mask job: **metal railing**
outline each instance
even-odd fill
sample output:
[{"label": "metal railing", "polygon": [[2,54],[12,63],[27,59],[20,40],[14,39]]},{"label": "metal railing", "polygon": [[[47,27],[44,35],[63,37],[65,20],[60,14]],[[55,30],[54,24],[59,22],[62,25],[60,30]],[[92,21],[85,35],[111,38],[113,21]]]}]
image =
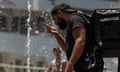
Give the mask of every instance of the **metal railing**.
[{"label": "metal railing", "polygon": [[[18,65],[14,65],[2,63],[0,63],[0,67],[11,68],[15,68],[24,69],[28,69],[28,67],[26,66]],[[45,70],[46,68],[47,67],[42,67],[30,66],[29,69],[40,70]]]}]

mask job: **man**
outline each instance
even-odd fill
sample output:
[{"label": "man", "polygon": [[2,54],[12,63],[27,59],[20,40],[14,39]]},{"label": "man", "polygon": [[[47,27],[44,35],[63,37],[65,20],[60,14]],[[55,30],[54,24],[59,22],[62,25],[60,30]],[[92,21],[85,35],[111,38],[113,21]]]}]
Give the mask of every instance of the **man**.
[{"label": "man", "polygon": [[[90,56],[88,56],[94,52],[90,50],[92,49],[93,51],[94,45],[94,41],[93,37],[91,33],[87,28],[86,30],[86,20],[83,18],[82,13],[81,11],[78,11],[72,8],[68,5],[63,3],[63,4],[56,5],[52,10],[51,12],[52,16],[53,19],[56,25],[58,25],[59,28],[63,30],[67,28],[67,32],[66,39],[63,38],[56,29],[55,27],[48,25],[47,24],[47,28],[48,32],[49,32],[54,35],[61,47],[66,53],[67,55],[68,63],[65,69],[65,72],[73,72],[71,71],[75,70],[75,72],[99,72],[100,71],[94,71],[94,69],[91,71],[90,71],[92,66],[88,66],[90,65]],[[94,65],[93,63],[93,67]]]},{"label": "man", "polygon": [[58,48],[53,48],[53,52],[55,56],[55,59],[51,61],[50,65],[49,66],[45,72],[64,72],[64,71],[67,61],[63,59],[61,59],[61,50]]}]

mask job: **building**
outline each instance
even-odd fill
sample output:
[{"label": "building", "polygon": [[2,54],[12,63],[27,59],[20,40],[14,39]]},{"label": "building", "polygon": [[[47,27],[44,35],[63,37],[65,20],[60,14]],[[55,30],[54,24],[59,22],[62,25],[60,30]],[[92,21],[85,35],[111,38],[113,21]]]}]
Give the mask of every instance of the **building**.
[{"label": "building", "polygon": [[[27,70],[26,71],[29,62],[31,67],[29,69],[34,72],[35,71],[41,71],[45,69],[44,67],[46,67],[50,61],[51,60],[53,59],[53,56],[51,56],[53,52],[52,53],[52,48],[57,46],[57,43],[56,43],[54,38],[50,35],[49,35],[45,29],[45,25],[47,24],[51,24],[51,18],[48,12],[43,10],[41,11],[35,11],[31,10],[31,12],[29,12],[26,10],[22,9],[4,8],[0,8],[0,41],[1,39],[0,43],[1,47],[0,48],[0,71],[5,72],[26,72]],[[30,32],[28,32],[28,28],[31,28]],[[30,34],[30,37],[28,41],[28,38],[28,34]],[[29,17],[28,14],[31,13],[31,14]],[[30,21],[27,20],[30,19]],[[27,43],[29,42],[30,44]],[[27,60],[30,59],[29,61]],[[28,52],[29,50],[29,54]]]}]

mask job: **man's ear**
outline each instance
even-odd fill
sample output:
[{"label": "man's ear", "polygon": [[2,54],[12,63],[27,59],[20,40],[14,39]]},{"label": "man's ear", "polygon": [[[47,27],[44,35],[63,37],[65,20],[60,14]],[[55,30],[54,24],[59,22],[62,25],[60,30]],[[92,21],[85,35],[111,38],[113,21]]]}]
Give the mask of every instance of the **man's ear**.
[{"label": "man's ear", "polygon": [[63,12],[60,10],[59,9],[57,14],[59,17],[63,16]]}]

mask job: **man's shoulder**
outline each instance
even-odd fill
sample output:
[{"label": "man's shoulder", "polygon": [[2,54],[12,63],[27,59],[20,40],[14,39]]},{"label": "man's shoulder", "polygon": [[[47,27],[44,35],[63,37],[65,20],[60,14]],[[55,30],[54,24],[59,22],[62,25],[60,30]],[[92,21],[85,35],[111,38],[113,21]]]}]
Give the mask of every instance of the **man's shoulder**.
[{"label": "man's shoulder", "polygon": [[83,17],[80,15],[84,14],[81,12],[76,12],[72,14],[71,19],[72,20],[81,19]]},{"label": "man's shoulder", "polygon": [[79,10],[80,11],[78,11],[74,13],[72,13],[72,16],[81,16],[79,15],[83,14],[83,12]]},{"label": "man's shoulder", "polygon": [[56,59],[55,61],[55,59],[51,61],[51,64],[55,64]]},{"label": "man's shoulder", "polygon": [[62,63],[66,63],[68,61],[66,59],[62,59]]}]

